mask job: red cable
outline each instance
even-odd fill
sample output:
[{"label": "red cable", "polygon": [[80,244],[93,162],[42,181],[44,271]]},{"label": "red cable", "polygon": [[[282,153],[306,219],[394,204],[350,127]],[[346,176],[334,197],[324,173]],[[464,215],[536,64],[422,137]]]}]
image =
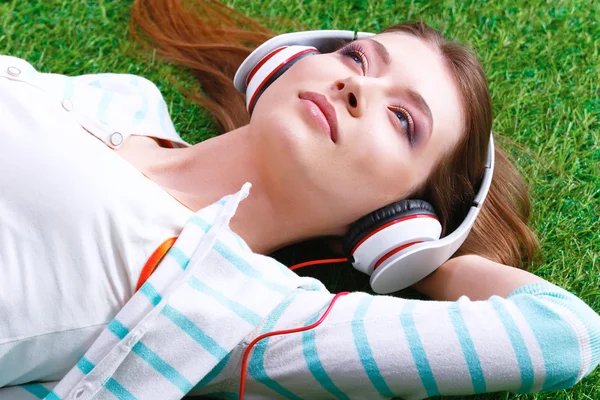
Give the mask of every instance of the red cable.
[{"label": "red cable", "polygon": [[321,264],[332,263],[336,263],[347,262],[349,258],[338,258],[334,259],[331,259],[317,260],[300,263],[293,266],[289,267],[290,270],[293,270],[308,266]]},{"label": "red cable", "polygon": [[330,303],[330,304],[324,313],[319,320],[312,324],[307,326],[285,330],[270,332],[259,336],[252,341],[248,346],[244,353],[242,364],[241,372],[240,387],[240,391],[239,400],[243,400],[244,389],[245,383],[246,365],[250,350],[256,343],[264,338],[271,336],[292,333],[299,332],[307,330],[312,329],[320,324],[325,318],[329,313],[337,299],[342,296],[351,293],[349,292],[341,292],[336,294]]}]

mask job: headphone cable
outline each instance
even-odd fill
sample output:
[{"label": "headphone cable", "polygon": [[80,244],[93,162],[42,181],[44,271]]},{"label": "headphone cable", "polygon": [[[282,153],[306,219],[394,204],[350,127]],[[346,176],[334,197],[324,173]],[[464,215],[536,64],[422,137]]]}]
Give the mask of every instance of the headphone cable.
[{"label": "headphone cable", "polygon": [[255,344],[262,339],[270,336],[300,332],[312,329],[321,323],[329,313],[337,299],[351,292],[340,292],[334,296],[326,310],[319,320],[312,324],[307,326],[285,330],[269,332],[259,336],[252,341],[245,350],[242,362],[240,382],[240,389],[239,400],[243,400],[245,385],[245,380],[247,361],[250,351]]},{"label": "headphone cable", "polygon": [[308,266],[315,265],[333,263],[338,263],[347,262],[350,260],[347,258],[336,258],[334,259],[330,259],[316,260],[299,263],[288,268],[291,270],[293,270],[301,268]]}]

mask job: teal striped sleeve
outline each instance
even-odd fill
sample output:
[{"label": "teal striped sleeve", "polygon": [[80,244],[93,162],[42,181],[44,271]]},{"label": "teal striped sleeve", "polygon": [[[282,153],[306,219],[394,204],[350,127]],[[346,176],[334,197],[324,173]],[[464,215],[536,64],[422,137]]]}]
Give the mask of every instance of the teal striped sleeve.
[{"label": "teal striped sleeve", "polygon": [[[542,283],[522,287],[505,298],[494,296],[485,301],[472,301],[465,296],[455,302],[409,300],[387,296],[374,296],[358,292],[344,296],[337,301],[330,314],[321,325],[309,332],[283,336],[269,342],[264,350],[261,368],[281,390],[310,398],[323,397],[342,398],[388,398],[397,397],[416,399],[439,395],[462,395],[502,391],[525,393],[566,388],[572,386],[595,369],[600,357],[600,316],[575,296],[551,284]],[[317,292],[299,293],[283,313],[272,330],[287,329],[308,324],[318,319],[332,298]]]},{"label": "teal striped sleeve", "polygon": [[542,282],[524,286],[512,292],[507,298],[515,304],[526,318],[535,334],[540,346],[543,350],[546,370],[546,377],[542,390],[557,390],[570,387],[592,372],[600,362],[600,317],[597,312],[570,292],[547,282]]}]

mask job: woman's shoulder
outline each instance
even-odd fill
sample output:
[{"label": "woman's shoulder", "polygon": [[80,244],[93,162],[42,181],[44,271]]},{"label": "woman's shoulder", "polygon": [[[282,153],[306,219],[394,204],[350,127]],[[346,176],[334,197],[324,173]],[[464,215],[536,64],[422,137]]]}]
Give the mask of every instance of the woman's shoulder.
[{"label": "woman's shoulder", "polygon": [[[25,82],[38,88],[52,100],[56,100],[79,116],[80,123],[87,123],[86,129],[106,142],[111,147],[117,148],[131,135],[147,136],[167,141],[174,147],[187,147],[188,145],[177,132],[171,120],[167,106],[158,87],[151,81],[141,76],[128,74],[105,73],[70,76],[60,74],[40,72],[31,64],[25,60],[10,56],[0,56],[0,76]],[[115,132],[119,132],[119,141],[113,140]]]}]

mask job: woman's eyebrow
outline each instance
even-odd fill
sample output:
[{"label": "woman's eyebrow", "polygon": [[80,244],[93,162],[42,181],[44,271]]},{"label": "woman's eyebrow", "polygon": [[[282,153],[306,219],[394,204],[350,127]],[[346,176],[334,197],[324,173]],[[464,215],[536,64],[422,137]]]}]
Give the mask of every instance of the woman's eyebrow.
[{"label": "woman's eyebrow", "polygon": [[388,51],[386,47],[378,41],[370,39],[365,40],[368,41],[372,46],[375,50],[380,59],[381,59],[386,66],[391,64],[391,59]]},{"label": "woman's eyebrow", "polygon": [[416,91],[412,89],[408,89],[407,94],[410,99],[426,118],[428,123],[428,127],[425,131],[425,137],[430,136],[432,131],[433,123],[432,113],[427,103],[421,95]]}]

